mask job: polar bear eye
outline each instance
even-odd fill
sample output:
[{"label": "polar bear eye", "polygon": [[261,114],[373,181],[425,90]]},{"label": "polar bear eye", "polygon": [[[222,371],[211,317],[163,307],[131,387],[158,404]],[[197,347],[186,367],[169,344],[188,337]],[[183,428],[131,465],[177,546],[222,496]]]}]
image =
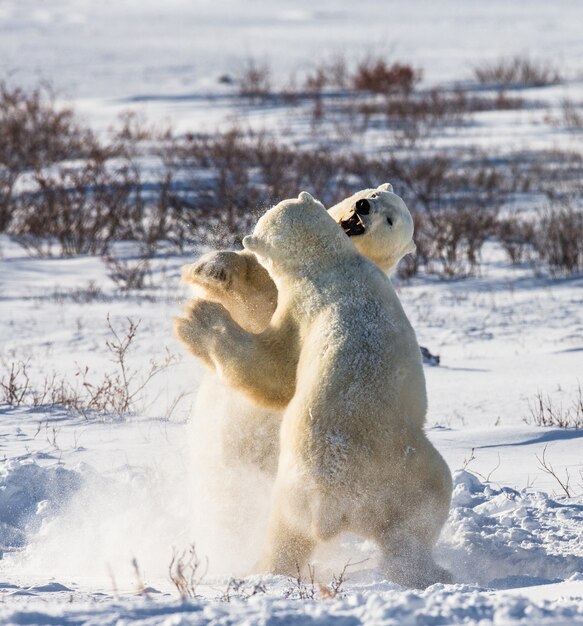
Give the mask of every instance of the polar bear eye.
[{"label": "polar bear eye", "polygon": [[393,222],[391,218],[390,217],[386,217],[388,225],[392,227],[393,226]]}]

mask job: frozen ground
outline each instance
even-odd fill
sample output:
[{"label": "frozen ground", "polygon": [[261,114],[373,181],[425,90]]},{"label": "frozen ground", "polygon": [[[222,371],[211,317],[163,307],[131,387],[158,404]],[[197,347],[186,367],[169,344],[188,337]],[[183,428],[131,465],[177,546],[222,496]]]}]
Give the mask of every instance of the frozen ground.
[{"label": "frozen ground", "polygon": [[[450,517],[437,549],[439,561],[451,569],[457,584],[407,592],[385,581],[375,566],[374,548],[351,537],[315,556],[316,582],[328,584],[346,563],[370,559],[348,569],[348,579],[335,599],[299,600],[297,585],[286,578],[245,579],[242,591],[230,592],[230,603],[223,599],[230,575],[245,576],[259,548],[263,524],[251,521],[265,511],[268,490],[251,472],[217,476],[239,497],[236,511],[224,512],[214,496],[217,468],[196,454],[212,442],[215,408],[200,408],[188,423],[194,397],[187,394],[169,416],[174,399],[195,390],[202,371],[187,355],[172,365],[147,387],[138,414],[124,420],[87,418],[49,407],[0,407],[0,544],[5,557],[0,562],[0,621],[18,624],[139,624],[262,623],[268,620],[325,623],[331,616],[349,623],[418,624],[583,624],[583,431],[537,427],[524,421],[538,390],[565,407],[573,400],[582,376],[583,278],[561,281],[536,276],[530,268],[507,268],[497,247],[489,246],[480,278],[451,283],[421,277],[399,287],[399,293],[422,343],[441,356],[442,366],[426,368],[430,402],[429,435],[453,469],[456,486]],[[143,373],[150,359],[165,351],[181,354],[171,334],[171,318],[185,294],[177,292],[178,268],[187,258],[158,258],[151,286],[139,296],[120,296],[98,258],[33,259],[5,237],[0,242],[0,308],[3,373],[8,362],[28,358],[33,387],[50,371],[75,381],[75,372],[89,364],[96,375],[111,368],[105,343],[110,338],[105,316],[121,331],[128,316],[141,322],[129,364]],[[199,587],[200,598],[183,604],[166,576],[174,545],[180,551],[192,543],[209,559],[209,572]],[[569,472],[572,497],[567,499],[558,482],[541,469],[539,461],[546,446],[546,457],[562,480]],[[246,600],[255,585],[262,584],[262,592]],[[150,589],[146,598],[136,592],[142,583]],[[138,561],[139,580],[131,560]]]}]

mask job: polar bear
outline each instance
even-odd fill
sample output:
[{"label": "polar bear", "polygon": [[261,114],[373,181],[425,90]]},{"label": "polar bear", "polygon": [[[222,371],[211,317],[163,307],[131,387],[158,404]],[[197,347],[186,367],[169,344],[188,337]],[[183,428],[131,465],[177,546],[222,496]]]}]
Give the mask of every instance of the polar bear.
[{"label": "polar bear", "polygon": [[[277,305],[277,289],[266,270],[251,251],[220,251],[207,254],[194,264],[184,266],[182,272],[183,282],[192,285],[196,293],[205,299],[221,303],[241,327],[251,332],[259,333],[267,327]],[[359,191],[329,209],[329,213],[351,238],[359,252],[368,257],[388,273],[393,271],[403,256],[414,251],[412,218],[403,200],[394,193],[391,183],[384,183],[378,187]],[[239,465],[256,467],[270,475],[275,475],[279,450],[278,441],[282,412],[256,405],[245,396],[228,387],[212,373],[208,373],[203,379],[198,392],[197,407],[207,407],[216,404],[214,398],[221,397],[224,413],[221,417],[220,433],[222,460],[227,467],[239,470]]]},{"label": "polar bear", "polygon": [[[277,290],[267,271],[261,265],[254,254],[244,250],[240,252],[230,251],[212,252],[203,256],[195,263],[182,266],[182,281],[195,287],[197,294],[207,300],[222,303],[241,326],[252,332],[260,332],[267,327],[277,303]],[[413,240],[413,219],[404,201],[394,192],[391,183],[385,183],[374,189],[363,189],[330,208],[328,212],[352,239],[357,249],[390,275],[404,256],[415,251]]]},{"label": "polar bear", "polygon": [[282,201],[259,220],[252,236],[244,238],[243,244],[268,271],[278,290],[278,304],[268,327],[258,334],[242,329],[221,304],[200,300],[193,303],[186,318],[176,319],[176,333],[189,349],[217,371],[229,384],[249,395],[255,402],[284,410],[280,433],[280,451],[266,545],[260,570],[292,576],[307,562],[316,545],[346,531],[374,540],[382,550],[384,567],[391,580],[405,586],[420,587],[449,580],[449,574],[435,563],[431,552],[447,516],[451,493],[451,476],[447,465],[427,438],[421,425],[427,408],[423,368],[415,334],[386,275],[371,261],[362,256],[320,203],[303,191],[296,200]]}]

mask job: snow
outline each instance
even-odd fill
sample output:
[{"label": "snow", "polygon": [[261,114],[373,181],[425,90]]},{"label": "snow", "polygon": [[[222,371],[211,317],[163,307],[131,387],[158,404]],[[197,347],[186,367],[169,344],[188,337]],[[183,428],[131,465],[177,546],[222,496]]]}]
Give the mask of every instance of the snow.
[{"label": "snow", "polygon": [[[347,562],[369,561],[349,569],[341,594],[333,599],[294,599],[294,582],[278,577],[246,578],[246,589],[259,582],[266,591],[247,599],[222,600],[230,576],[245,576],[261,544],[262,522],[253,516],[265,513],[269,492],[258,476],[240,468],[232,474],[213,475],[213,412],[192,415],[193,395],[188,396],[169,419],[166,407],[183,392],[193,392],[203,373],[190,357],[180,358],[147,392],[139,412],[126,418],[88,418],[49,407],[1,407],[0,540],[4,557],[0,564],[0,619],[7,623],[110,623],[193,624],[212,621],[256,623],[269,618],[294,623],[340,619],[350,623],[417,624],[473,624],[484,623],[583,624],[583,517],[581,431],[537,427],[522,420],[529,415],[528,403],[540,389],[565,402],[576,392],[583,312],[580,295],[583,279],[555,281],[503,264],[495,244],[490,244],[480,278],[444,283],[425,276],[398,285],[399,295],[423,343],[442,356],[441,366],[426,368],[430,402],[428,434],[455,472],[454,496],[449,518],[435,553],[438,561],[454,573],[455,585],[436,585],[425,591],[405,591],[386,581],[376,568],[374,547],[350,536],[314,555],[318,583],[328,584]],[[0,264],[1,291],[2,351],[4,362],[29,357],[32,379],[39,382],[48,370],[74,378],[75,366],[91,363],[97,372],[108,370],[106,314],[119,329],[126,315],[141,320],[131,364],[145,363],[166,348],[180,356],[181,352],[171,335],[171,319],[184,295],[178,289],[179,267],[190,258],[165,257],[154,270],[153,284],[140,297],[119,295],[98,258],[34,259],[3,236]],[[174,545],[179,552],[192,543],[209,562],[209,572],[198,588],[199,597],[182,603],[166,576]],[[543,472],[537,459],[545,451],[559,477],[570,471],[573,497],[567,498],[553,477]],[[100,296],[87,302],[75,296],[90,277],[100,288]],[[225,511],[212,491],[225,480],[234,503]],[[146,585],[158,591],[139,596],[132,560],[136,560]]]},{"label": "snow", "polygon": [[[315,554],[316,586],[310,600],[290,578],[248,576],[260,549],[270,485],[257,471],[220,468],[215,436],[222,405],[194,406],[202,369],[173,339],[172,318],[188,295],[179,288],[180,266],[193,258],[167,255],[154,258],[151,285],[136,294],[119,293],[99,257],[34,259],[6,236],[0,236],[0,378],[13,362],[25,362],[34,388],[53,375],[80,388],[80,372],[88,365],[93,381],[112,370],[107,319],[122,333],[128,317],[141,323],[128,361],[142,379],[151,361],[168,352],[175,358],[141,393],[135,411],[126,417],[85,415],[52,406],[0,406],[0,622],[8,624],[106,624],[315,623],[407,625],[482,624],[583,625],[583,430],[536,427],[529,410],[538,391],[567,407],[583,381],[583,276],[555,280],[527,266],[510,267],[498,245],[488,242],[478,277],[449,282],[425,275],[397,284],[398,294],[422,344],[441,357],[441,366],[426,368],[429,402],[428,435],[454,471],[455,491],[449,518],[436,550],[437,561],[454,573],[454,584],[407,591],[387,581],[376,567],[374,546],[347,536]],[[135,110],[158,124],[170,119],[177,130],[207,130],[239,124],[313,142],[328,137],[307,137],[306,109],[239,104],[233,87],[217,84],[220,74],[235,75],[247,56],[271,63],[275,84],[347,49],[357,59],[374,50],[424,68],[425,86],[468,80],[473,62],[519,53],[552,60],[572,80],[565,85],[519,91],[526,104],[522,110],[476,112],[470,123],[432,137],[430,148],[481,148],[498,155],[527,151],[581,148],[581,137],[547,121],[557,116],[562,98],[583,99],[581,76],[583,4],[574,0],[520,2],[515,0],[485,2],[443,1],[338,3],[182,0],[135,0],[92,2],[88,0],[4,0],[0,5],[0,74],[16,84],[35,85],[39,77],[53,81],[61,100],[73,104],[94,127],[104,130],[122,110]],[[174,547],[179,553],[194,543],[210,567],[192,599],[180,600],[167,575]],[[327,584],[350,562],[346,581],[337,597],[320,598],[319,584]],[[382,134],[372,132],[360,138],[369,150],[388,150]],[[561,480],[569,480],[570,497],[540,463],[543,452]],[[230,577],[243,578],[226,599]]]},{"label": "snow", "polygon": [[580,69],[578,61],[583,55],[579,26],[583,19],[583,9],[577,0],[560,0],[551,4],[542,0],[531,1],[526,12],[522,0],[474,2],[418,0],[414,3],[368,0],[353,4],[326,0],[317,4],[304,0],[273,2],[258,0],[242,3],[232,0],[172,0],[162,4],[157,0],[127,0],[95,3],[84,0],[53,0],[48,8],[36,0],[4,0],[0,10],[0,54],[2,74],[27,81],[40,77],[54,79],[69,97],[121,98],[147,94],[171,96],[206,89],[216,89],[219,75],[235,73],[249,56],[274,65],[274,78],[311,68],[314,61],[349,51],[361,58],[375,49],[422,67],[430,82],[467,79],[473,62],[515,54],[541,54],[541,42],[560,65],[575,75]]}]

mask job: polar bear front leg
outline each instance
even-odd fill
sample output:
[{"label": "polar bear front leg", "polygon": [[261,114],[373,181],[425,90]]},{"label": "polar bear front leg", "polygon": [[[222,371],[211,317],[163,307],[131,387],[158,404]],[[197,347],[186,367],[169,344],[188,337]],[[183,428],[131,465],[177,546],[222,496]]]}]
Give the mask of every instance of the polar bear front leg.
[{"label": "polar bear front leg", "polygon": [[175,319],[175,331],[177,336],[191,353],[200,358],[231,386],[244,392],[256,402],[268,407],[281,408],[286,407],[295,391],[296,373],[299,351],[296,326],[291,319],[286,320],[277,328],[270,327],[261,334],[250,333],[239,326],[221,304],[196,299],[190,306],[184,317]]},{"label": "polar bear front leg", "polygon": [[182,282],[192,285],[204,299],[222,304],[238,324],[247,330],[257,333],[262,332],[268,325],[277,303],[277,289],[266,270],[260,264],[254,254],[247,252],[237,252],[225,250],[209,253],[203,256],[197,262],[181,267]]}]

